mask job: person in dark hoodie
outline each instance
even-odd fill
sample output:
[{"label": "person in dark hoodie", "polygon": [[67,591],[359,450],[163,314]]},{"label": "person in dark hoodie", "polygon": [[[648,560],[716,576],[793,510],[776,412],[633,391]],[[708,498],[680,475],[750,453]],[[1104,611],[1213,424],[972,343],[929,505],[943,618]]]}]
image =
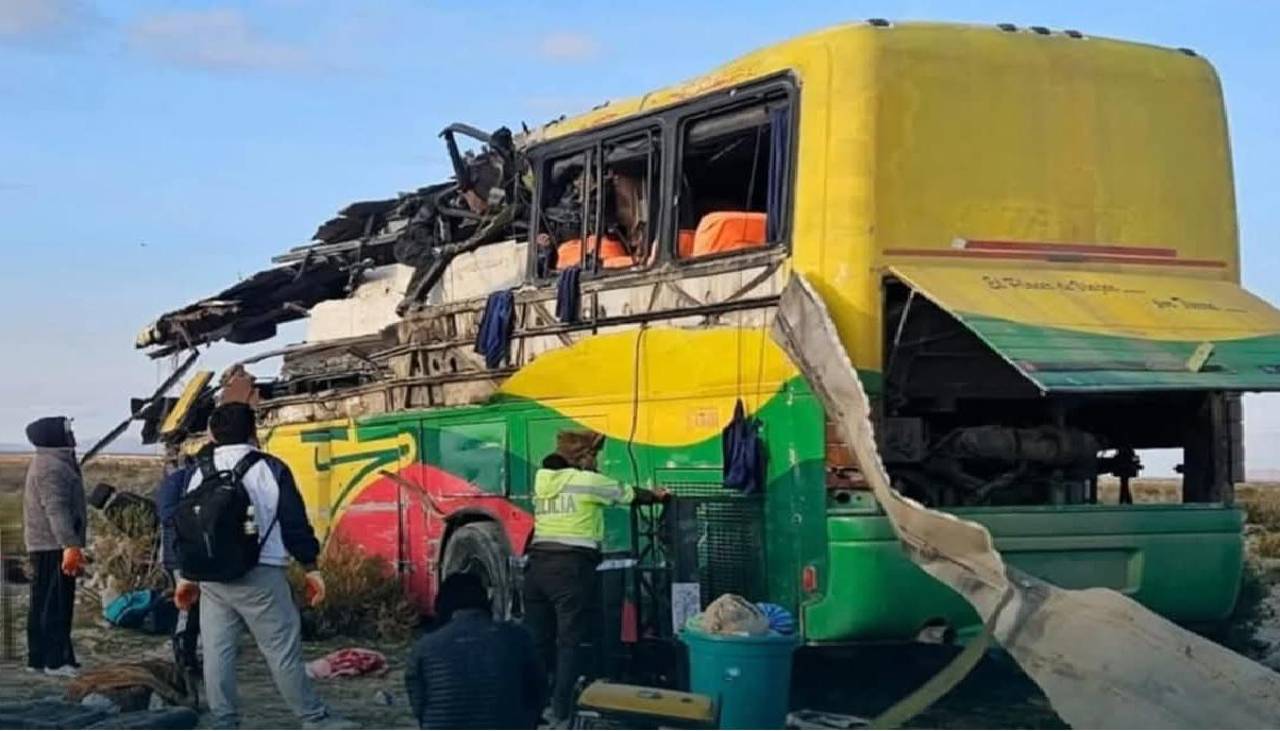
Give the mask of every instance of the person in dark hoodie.
[{"label": "person in dark hoodie", "polygon": [[473,574],[457,573],[444,579],[435,603],[437,619],[444,625],[419,640],[412,649],[405,672],[406,691],[420,729],[535,729],[546,695],[545,676],[530,634],[520,626],[493,620],[490,600],[480,579]]},{"label": "person in dark hoodie", "polygon": [[58,416],[39,419],[26,426],[26,435],[36,450],[26,474],[24,494],[24,538],[33,573],[27,630],[28,644],[28,671],[74,678],[78,666],[71,642],[71,630],[77,577],[83,570],[87,522],[87,512],[84,488],[75,453],[75,441],[69,418]]}]

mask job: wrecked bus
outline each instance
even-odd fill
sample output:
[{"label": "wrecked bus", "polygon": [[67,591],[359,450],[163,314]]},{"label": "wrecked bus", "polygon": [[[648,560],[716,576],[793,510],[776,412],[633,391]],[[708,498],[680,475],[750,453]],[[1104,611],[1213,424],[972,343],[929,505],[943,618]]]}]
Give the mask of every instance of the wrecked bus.
[{"label": "wrecked bus", "polygon": [[[789,607],[808,643],[911,639],[926,629],[961,630],[978,622],[969,604],[907,560],[851,455],[796,367],[766,334],[784,284],[798,271],[820,292],[873,404],[879,447],[895,486],[905,495],[987,526],[1008,562],[1062,587],[1109,586],[1182,623],[1219,620],[1231,612],[1242,573],[1242,512],[1233,506],[1232,484],[1242,478],[1240,392],[1280,390],[1280,312],[1241,287],[1231,168],[1221,90],[1212,66],[1193,52],[1091,37],[1074,31],[871,21],[812,33],[750,54],[700,78],[513,135],[454,125],[443,132],[455,177],[391,199],[354,203],[267,269],[219,294],[158,318],[137,341],[158,358],[217,341],[262,342],[283,322],[307,317],[306,341],[245,360],[283,359],[277,376],[248,384],[238,368],[217,387],[197,378],[181,399],[161,399],[145,412],[153,437],[174,446],[198,444],[209,404],[234,392],[258,403],[265,447],[290,463],[321,531],[384,557],[425,612],[442,577],[461,570],[480,574],[501,611],[519,613],[519,559],[530,542],[533,474],[563,428],[589,428],[608,435],[600,469],[621,480],[670,489],[679,499],[663,515],[615,511],[606,542],[628,639],[669,634],[684,612],[727,591]],[[1142,505],[1129,490],[1148,448],[1182,449],[1182,502]],[[722,430],[745,420],[757,426],[764,450],[755,491],[726,488]],[[1119,480],[1119,500],[1105,501],[1098,482]]]}]

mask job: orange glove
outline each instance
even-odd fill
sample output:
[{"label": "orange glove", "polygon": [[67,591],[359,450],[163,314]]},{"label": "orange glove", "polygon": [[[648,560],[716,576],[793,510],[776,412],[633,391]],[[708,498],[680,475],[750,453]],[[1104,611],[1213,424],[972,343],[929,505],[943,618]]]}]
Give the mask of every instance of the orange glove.
[{"label": "orange glove", "polygon": [[63,549],[62,556],[61,571],[68,576],[77,576],[82,573],[85,562],[83,551],[80,547],[70,546]]},{"label": "orange glove", "polygon": [[199,598],[200,594],[199,584],[195,582],[179,579],[174,594],[174,604],[180,610],[188,612]]},{"label": "orange glove", "polygon": [[305,580],[304,594],[308,605],[314,607],[319,605],[325,600],[326,594],[326,586],[321,572],[317,570],[313,570],[306,573]]}]

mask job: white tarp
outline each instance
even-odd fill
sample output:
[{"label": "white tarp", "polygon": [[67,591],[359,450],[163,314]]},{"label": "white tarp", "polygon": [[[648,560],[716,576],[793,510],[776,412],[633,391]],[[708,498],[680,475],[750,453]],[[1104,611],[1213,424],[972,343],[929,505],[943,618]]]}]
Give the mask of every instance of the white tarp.
[{"label": "white tarp", "polygon": [[992,634],[1045,693],[1062,719],[1075,728],[1275,728],[1280,722],[1280,674],[1182,628],[1110,589],[1064,590],[1005,565],[985,527],[923,506],[894,491],[876,448],[868,400],[820,296],[801,275],[795,274],[783,292],[772,334],[798,366],[856,456],[860,468],[888,516],[907,554],[924,570],[962,595],[993,628]]}]

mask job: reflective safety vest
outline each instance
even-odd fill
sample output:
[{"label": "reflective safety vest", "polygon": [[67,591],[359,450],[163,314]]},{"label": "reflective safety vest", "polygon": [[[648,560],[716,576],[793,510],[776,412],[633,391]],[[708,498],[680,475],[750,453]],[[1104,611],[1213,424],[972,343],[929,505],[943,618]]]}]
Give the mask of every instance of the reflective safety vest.
[{"label": "reflective safety vest", "polygon": [[565,545],[599,549],[604,537],[603,511],[606,506],[631,504],[635,494],[632,488],[598,473],[574,468],[556,470],[540,469],[536,472],[533,503],[535,520],[533,543],[553,542]]}]

